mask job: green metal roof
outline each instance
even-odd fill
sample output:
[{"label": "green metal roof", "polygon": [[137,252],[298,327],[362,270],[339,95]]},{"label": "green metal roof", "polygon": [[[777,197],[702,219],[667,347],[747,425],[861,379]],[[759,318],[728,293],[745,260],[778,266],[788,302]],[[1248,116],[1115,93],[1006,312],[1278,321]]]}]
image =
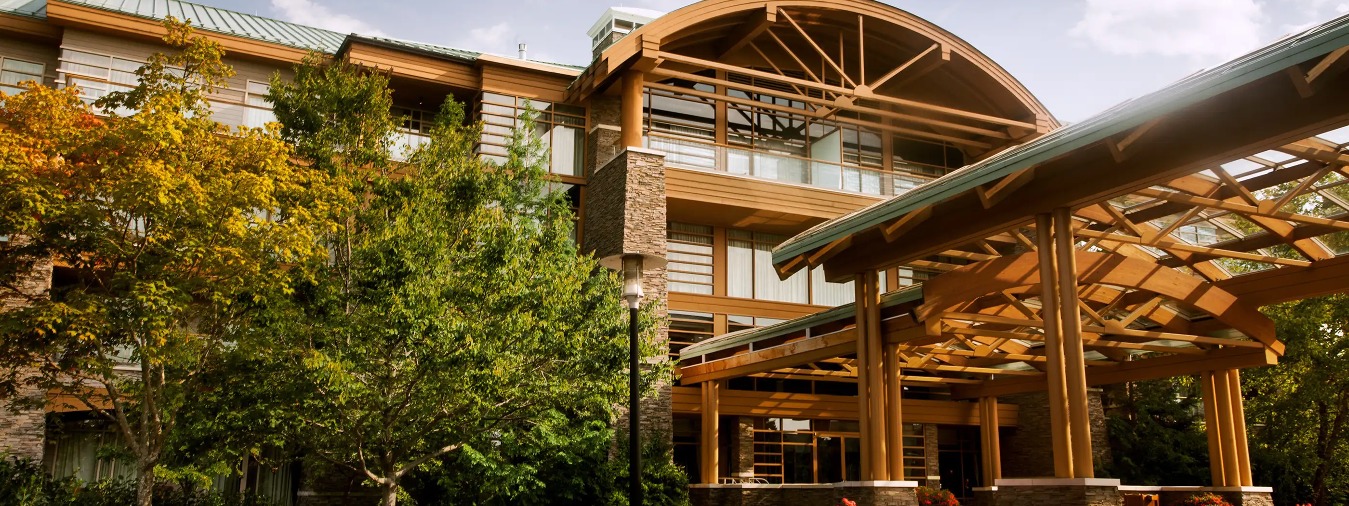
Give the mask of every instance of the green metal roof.
[{"label": "green metal roof", "polygon": [[[946,201],[972,189],[1101,141],[1139,126],[1153,119],[1198,103],[1342,47],[1349,45],[1349,14],[1281,40],[1208,70],[1202,71],[1155,92],[1117,106],[1082,122],[1058,129],[1025,144],[1008,149],[994,156],[963,168],[905,194],[820,224],[780,244],[773,252],[773,262],[778,265],[827,245],[834,241],[869,229],[928,206]],[[894,247],[903,247],[898,241]]]},{"label": "green metal roof", "polygon": [[[179,0],[61,0],[68,3],[160,21],[169,16],[191,20],[194,28],[331,54],[338,53],[349,36],[338,32]],[[350,37],[393,47],[471,62],[476,60],[482,53],[445,46],[390,38],[351,34]],[[0,0],[0,12],[45,19],[47,0]],[[582,71],[584,67],[539,61],[534,62]]]},{"label": "green metal roof", "polygon": [[46,10],[46,0],[0,0],[0,12],[16,15],[39,18],[45,18]]},{"label": "green metal roof", "polygon": [[382,37],[364,36],[353,34],[350,39],[374,43],[378,45],[387,46],[443,57],[447,57],[471,62],[477,59],[481,53],[432,44]]},{"label": "green metal roof", "polygon": [[[680,351],[680,360],[701,356],[715,352],[777,337],[806,329],[821,324],[842,319],[854,317],[854,305],[850,303],[826,311],[767,326],[743,330],[722,335],[688,346]],[[883,294],[880,307],[885,308],[922,299],[921,285],[914,285],[895,292]]]},{"label": "green metal roof", "polygon": [[204,30],[328,53],[333,53],[341,44],[346,35],[337,32],[178,0],[61,0],[69,3],[151,19],[160,20],[170,16],[180,19],[190,19],[194,27]]}]

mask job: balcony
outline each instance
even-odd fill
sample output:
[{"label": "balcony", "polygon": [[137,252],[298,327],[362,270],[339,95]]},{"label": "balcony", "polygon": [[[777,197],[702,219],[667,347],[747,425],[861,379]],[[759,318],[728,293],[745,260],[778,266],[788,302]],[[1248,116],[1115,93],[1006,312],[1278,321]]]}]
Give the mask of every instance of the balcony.
[{"label": "balcony", "polygon": [[[931,180],[924,177],[790,155],[715,144],[691,139],[652,133],[645,138],[645,147],[666,153],[665,161],[667,166],[694,170],[723,173],[782,183],[868,196],[886,198],[906,193]],[[899,169],[909,168],[914,172],[923,172],[932,170],[921,166],[906,164]]]}]

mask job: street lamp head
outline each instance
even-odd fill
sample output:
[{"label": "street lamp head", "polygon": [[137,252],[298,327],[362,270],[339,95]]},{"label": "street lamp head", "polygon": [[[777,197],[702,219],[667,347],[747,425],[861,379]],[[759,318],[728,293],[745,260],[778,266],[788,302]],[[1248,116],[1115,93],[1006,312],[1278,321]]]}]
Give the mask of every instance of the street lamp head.
[{"label": "street lamp head", "polygon": [[643,295],[642,286],[643,257],[639,255],[628,255],[623,258],[623,275],[624,279],[623,292],[623,296],[630,308],[638,308],[640,299]]},{"label": "street lamp head", "polygon": [[666,260],[662,257],[650,254],[636,253],[623,253],[602,258],[599,263],[605,267],[622,273],[624,282],[623,291],[623,296],[629,308],[638,308],[643,295],[642,284],[642,275],[646,270],[659,268],[666,265]]}]

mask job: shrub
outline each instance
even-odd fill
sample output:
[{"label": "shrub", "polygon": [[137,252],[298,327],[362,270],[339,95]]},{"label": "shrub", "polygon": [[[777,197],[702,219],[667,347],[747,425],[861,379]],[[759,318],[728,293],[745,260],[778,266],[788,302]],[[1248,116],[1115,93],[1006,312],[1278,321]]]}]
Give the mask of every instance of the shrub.
[{"label": "shrub", "polygon": [[1210,493],[1205,493],[1192,496],[1184,500],[1181,504],[1183,506],[1232,506],[1224,498],[1216,494]]},{"label": "shrub", "polygon": [[[62,505],[97,506],[123,506],[136,503],[136,482],[128,479],[85,482],[71,477],[55,478],[48,475],[38,462],[11,457],[0,460],[0,504],[22,506],[53,506]],[[242,496],[232,493],[221,493],[198,487],[188,483],[176,483],[160,481],[155,488],[153,501],[156,506],[259,506],[266,503],[253,496]]]},{"label": "shrub", "polygon": [[959,502],[949,490],[923,486],[917,489],[918,504],[921,506],[959,506]]}]

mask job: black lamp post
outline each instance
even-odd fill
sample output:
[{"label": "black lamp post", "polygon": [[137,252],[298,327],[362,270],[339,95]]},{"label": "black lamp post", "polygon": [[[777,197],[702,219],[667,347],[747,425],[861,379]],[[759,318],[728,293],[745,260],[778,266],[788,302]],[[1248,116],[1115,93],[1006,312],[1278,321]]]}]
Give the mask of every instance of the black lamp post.
[{"label": "black lamp post", "polygon": [[643,492],[641,482],[640,430],[640,359],[638,327],[638,316],[642,294],[642,275],[645,268],[658,268],[666,264],[665,259],[654,255],[635,253],[626,253],[601,259],[601,265],[622,272],[624,281],[623,296],[629,309],[629,500],[630,506],[640,506],[643,502]]}]

